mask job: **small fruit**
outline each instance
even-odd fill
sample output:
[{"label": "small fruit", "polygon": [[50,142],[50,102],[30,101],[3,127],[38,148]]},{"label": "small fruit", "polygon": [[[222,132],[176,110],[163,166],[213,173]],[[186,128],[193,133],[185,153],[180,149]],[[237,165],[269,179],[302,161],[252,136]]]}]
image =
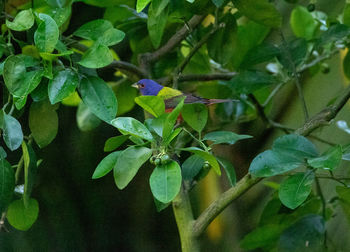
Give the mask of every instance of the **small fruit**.
[{"label": "small fruit", "polygon": [[170,159],[169,155],[166,154],[162,156],[161,159],[161,164],[167,164],[170,160]]},{"label": "small fruit", "polygon": [[321,65],[321,69],[322,73],[326,74],[330,72],[330,68],[328,64],[326,63],[322,63]]},{"label": "small fruit", "polygon": [[204,170],[210,169],[211,166],[210,165],[208,161],[205,161],[204,166],[203,164],[203,169],[206,169]]},{"label": "small fruit", "polygon": [[154,162],[154,163],[156,166],[160,164],[161,164],[161,159],[160,158],[156,158]]},{"label": "small fruit", "polygon": [[155,164],[155,162],[156,156],[152,156],[149,160],[151,164]]},{"label": "small fruit", "polygon": [[309,5],[308,3],[307,9],[309,12],[313,12],[314,11],[316,7],[315,4],[310,3]]}]

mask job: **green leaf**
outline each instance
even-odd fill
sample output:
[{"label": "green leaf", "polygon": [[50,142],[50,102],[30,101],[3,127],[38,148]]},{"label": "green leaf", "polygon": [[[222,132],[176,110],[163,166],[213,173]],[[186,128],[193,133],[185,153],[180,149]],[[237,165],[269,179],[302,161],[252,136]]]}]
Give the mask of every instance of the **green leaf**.
[{"label": "green leaf", "polygon": [[308,45],[305,39],[301,38],[299,38],[287,43],[287,45],[284,45],[280,46],[281,52],[279,56],[278,57],[279,62],[290,72],[293,73],[294,69],[305,62],[307,58],[308,49]]},{"label": "green leaf", "polygon": [[32,188],[34,184],[37,171],[37,159],[34,151],[33,148],[24,141],[23,140],[22,146],[24,165],[24,193],[23,198],[25,206],[27,206],[29,201],[32,190]]},{"label": "green leaf", "polygon": [[4,159],[3,155],[2,153],[2,158],[0,158],[0,213],[1,213],[6,210],[6,209],[8,205],[11,201],[12,199],[15,186],[15,176],[14,169],[12,168],[10,163]]},{"label": "green leaf", "polygon": [[145,110],[154,116],[157,117],[165,113],[165,106],[164,101],[161,97],[155,96],[139,96],[135,98],[135,102]]},{"label": "green leaf", "polygon": [[54,104],[61,101],[65,98],[73,94],[79,82],[79,78],[77,74],[73,71],[69,69],[65,69],[65,70],[57,72],[54,76],[53,79],[49,81],[48,89],[48,93],[51,104]]},{"label": "green leaf", "polygon": [[51,7],[62,8],[68,6],[71,4],[72,0],[44,0],[46,1],[48,5],[53,6]]},{"label": "green leaf", "polygon": [[72,8],[71,5],[64,7],[56,7],[58,8],[47,6],[49,5],[45,5],[41,7],[40,8],[40,12],[44,13],[52,17],[55,21],[58,27],[62,27],[65,31],[67,23],[69,22],[67,22],[71,16],[72,12]]},{"label": "green leaf", "polygon": [[313,251],[323,251],[323,244],[325,229],[325,224],[323,219],[321,216],[310,214],[297,221],[297,222],[283,232],[280,238],[278,247],[278,251],[285,252],[294,252],[296,251],[300,252]]},{"label": "green leaf", "polygon": [[93,113],[99,118],[105,122],[110,123],[112,119],[114,119],[117,113],[117,106],[118,108],[117,100],[111,88],[101,79],[97,77],[91,76],[82,79],[80,85],[79,90],[83,101],[87,106],[90,110]]},{"label": "green leaf", "polygon": [[104,150],[105,152],[109,152],[114,150],[116,149],[124,143],[129,137],[126,135],[122,135],[118,136],[112,137],[108,139],[107,139],[106,143],[105,141]]},{"label": "green leaf", "polygon": [[137,120],[131,117],[118,117],[111,122],[112,125],[120,130],[122,134],[130,134],[130,135],[139,137],[149,141],[152,141],[153,139],[152,135],[149,131],[146,126]]},{"label": "green leaf", "polygon": [[261,24],[251,21],[238,26],[237,37],[236,41],[231,46],[233,51],[232,52],[233,55],[227,65],[230,69],[236,69],[241,66],[242,62],[249,51],[250,50],[258,45],[264,41],[270,30],[270,28]]},{"label": "green leaf", "polygon": [[181,111],[184,105],[184,103],[185,97],[183,97],[181,101],[178,104],[172,111],[172,112],[168,114],[167,118],[164,120],[163,131],[162,133],[163,139],[167,139],[169,137],[172,132],[174,126]]},{"label": "green leaf", "polygon": [[239,93],[244,94],[248,94],[256,91],[267,86],[279,83],[279,81],[276,77],[269,74],[265,72],[259,71],[245,70],[236,75],[228,82],[231,87],[236,91]]},{"label": "green leaf", "polygon": [[305,7],[301,6],[298,6],[293,9],[290,19],[290,24],[293,31],[296,36],[299,37],[305,38],[307,40],[314,38],[316,31],[319,26],[318,22],[314,19],[312,15]]},{"label": "green leaf", "polygon": [[108,155],[99,163],[92,176],[92,179],[97,179],[102,177],[109,173],[114,167],[116,164],[118,159],[122,152],[120,151],[117,151],[113,152]]},{"label": "green leaf", "polygon": [[283,229],[283,225],[273,224],[268,224],[257,228],[251,232],[244,236],[243,240],[240,243],[241,248],[245,250],[252,250],[263,247],[268,246],[277,242],[281,233]]},{"label": "green leaf", "polygon": [[83,131],[83,132],[92,130],[96,128],[100,125],[101,121],[96,115],[92,113],[90,109],[82,102],[80,102],[80,103],[77,110],[76,117],[77,125],[80,130]]},{"label": "green leaf", "polygon": [[192,155],[185,160],[182,165],[182,176],[184,180],[186,180],[190,181],[194,179],[201,170],[203,167],[205,161],[201,156],[197,155],[193,154],[195,155]]},{"label": "green leaf", "polygon": [[154,201],[154,202],[158,213],[159,212],[163,210],[169,206],[170,205],[170,201],[169,203],[163,203],[158,200],[157,199],[153,197]]},{"label": "green leaf", "polygon": [[7,217],[8,222],[15,228],[22,231],[26,231],[27,230],[33,225],[36,220],[38,216],[39,210],[38,202],[34,199],[29,199],[27,206],[24,205],[24,202],[21,198],[20,200],[16,200],[12,202],[8,208],[6,217]]},{"label": "green leaf", "polygon": [[348,187],[338,186],[336,188],[336,191],[340,200],[339,201],[341,207],[350,224],[350,190]]},{"label": "green leaf", "polygon": [[137,0],[136,10],[137,12],[141,12],[151,1],[152,0]]},{"label": "green leaf", "polygon": [[269,3],[267,0],[234,0],[233,2],[235,6],[241,13],[249,18],[254,21],[261,24],[265,25],[269,27],[277,28],[281,26],[282,22],[282,18],[281,14],[277,11],[273,4]]},{"label": "green leaf", "polygon": [[7,114],[2,110],[0,110],[0,127],[2,131],[3,138],[8,148],[12,151],[16,150],[20,147],[23,140],[23,134],[21,125],[17,120],[17,119],[8,114]]},{"label": "green leaf", "polygon": [[31,9],[27,9],[29,10],[23,10],[18,13],[13,21],[6,20],[6,26],[10,29],[16,31],[24,31],[29,29],[33,26],[34,22],[34,16]]},{"label": "green leaf", "polygon": [[194,103],[192,104],[185,104],[183,107],[181,114],[185,122],[191,127],[198,132],[201,132],[204,128],[207,122],[208,116],[208,111],[207,107],[203,104],[199,103]]},{"label": "green leaf", "polygon": [[119,189],[125,188],[134,177],[141,166],[149,159],[152,154],[151,149],[145,147],[141,147],[131,146],[126,149],[120,154],[116,164],[114,167],[114,179],[116,184]]},{"label": "green leaf", "polygon": [[168,116],[168,114],[164,114],[156,118],[150,118],[145,121],[147,128],[152,132],[156,133],[158,136],[162,137],[163,135],[163,130],[164,124]]},{"label": "green leaf", "polygon": [[155,168],[152,173],[150,177],[150,185],[153,196],[158,200],[163,203],[167,203],[172,201],[180,191],[181,184],[182,180],[181,173],[181,169],[178,163],[174,161],[172,161],[164,165],[160,165]]},{"label": "green leaf", "polygon": [[154,48],[158,48],[160,46],[165,27],[166,27],[167,20],[168,18],[169,9],[167,6],[157,17],[156,12],[156,10],[154,10],[152,2],[148,10],[148,19],[147,26],[149,33],[150,38]]},{"label": "green leaf", "polygon": [[224,169],[228,178],[229,182],[231,186],[235,186],[236,182],[236,173],[234,168],[232,164],[232,163],[225,159],[216,157],[219,163]]},{"label": "green leaf", "polygon": [[334,25],[333,25],[326,31],[321,35],[315,46],[318,47],[340,40],[343,40],[350,35],[350,27],[346,26],[348,25],[340,24],[336,24]]},{"label": "green leaf", "polygon": [[135,102],[134,100],[138,94],[138,90],[132,87],[128,81],[127,81],[120,83],[117,87],[112,89],[116,92],[115,93],[118,101],[118,111],[117,116],[119,116],[126,113],[130,111],[134,108]]},{"label": "green leaf", "polygon": [[[43,69],[37,69],[38,62],[33,58],[29,56],[21,55],[10,55],[6,60],[4,66],[4,70],[3,75],[6,86],[11,94],[17,97],[21,97],[26,96],[34,90],[39,84],[42,78],[43,74]],[[26,70],[31,68],[35,70],[30,71]]]},{"label": "green leaf", "polygon": [[286,155],[282,153],[271,150],[268,150],[261,153],[255,157],[250,165],[249,171],[253,176],[260,177],[268,177],[283,173],[297,168],[303,164],[301,160],[292,156]]},{"label": "green leaf", "polygon": [[29,112],[29,127],[31,131],[33,138],[40,148],[44,147],[51,143],[56,136],[58,131],[58,116],[55,110],[55,107],[50,104],[47,100],[37,102],[32,102]]},{"label": "green leaf", "polygon": [[96,41],[99,43],[97,44],[103,45],[106,47],[114,45],[118,43],[124,39],[125,35],[125,33],[119,30],[114,28],[111,22],[103,19],[97,19],[84,24],[78,30],[74,32],[74,35],[85,39]]},{"label": "green leaf", "polygon": [[273,146],[272,148],[277,151],[282,152],[289,155],[294,157],[300,160],[300,161],[304,161],[305,158],[312,158],[318,156],[318,152],[316,148],[313,143],[306,138],[302,136],[294,134],[290,134],[278,138],[274,141]]},{"label": "green leaf", "polygon": [[199,148],[195,147],[186,147],[188,148],[183,148],[180,150],[191,152],[201,157],[205,160],[208,161],[211,166],[215,172],[219,175],[221,175],[221,172],[219,164],[215,157],[211,154]]},{"label": "green leaf", "polygon": [[282,203],[287,207],[291,209],[294,209],[301,205],[307,198],[311,191],[314,178],[314,173],[298,173],[289,177],[281,183],[279,191],[279,197]]},{"label": "green leaf", "polygon": [[343,13],[343,23],[348,26],[350,26],[350,5],[348,2],[345,6]]},{"label": "green leaf", "polygon": [[152,0],[152,7],[154,10],[154,14],[157,16],[161,14],[168,5],[170,1],[171,0]]},{"label": "green leaf", "polygon": [[[350,54],[348,50],[346,54],[346,55],[343,60],[343,69],[344,75],[348,78],[346,79],[350,79]],[[349,13],[350,11],[350,6],[349,8]],[[349,14],[350,16],[350,13]]]},{"label": "green leaf", "polygon": [[7,156],[7,154],[5,150],[0,146],[0,160],[5,159]]},{"label": "green leaf", "polygon": [[213,142],[213,144],[220,144],[224,143],[229,144],[234,144],[238,141],[244,139],[252,138],[252,136],[246,135],[239,135],[233,132],[229,131],[215,131],[213,132],[208,133],[204,136],[203,140],[208,140]]},{"label": "green leaf", "polygon": [[338,167],[341,161],[343,155],[341,146],[338,145],[331,148],[326,152],[324,153],[319,157],[308,159],[308,164],[314,168],[319,168],[333,170]]},{"label": "green leaf", "polygon": [[254,65],[262,63],[271,60],[280,54],[280,49],[277,47],[271,44],[265,43],[263,43],[259,45],[254,47],[250,50],[247,53],[244,58],[243,62],[241,63],[241,67],[248,68],[249,68]]},{"label": "green leaf", "polygon": [[228,14],[222,19],[225,23],[225,27],[221,28],[217,31],[211,36],[209,38],[207,42],[208,53],[211,58],[217,62],[224,65],[228,63],[230,59],[234,56],[234,45],[237,39],[237,27],[236,20],[233,15]]},{"label": "green leaf", "polygon": [[40,52],[46,52],[50,53],[54,50],[56,45],[58,42],[59,34],[59,30],[55,20],[48,15],[41,13],[38,16],[41,21],[42,19],[42,22],[40,22],[36,31],[34,34],[34,41],[36,46]]},{"label": "green leaf", "polygon": [[106,66],[113,62],[113,56],[108,47],[104,45],[97,43],[94,44],[94,45],[83,54],[81,61],[79,61],[79,64],[87,68],[101,68]]}]

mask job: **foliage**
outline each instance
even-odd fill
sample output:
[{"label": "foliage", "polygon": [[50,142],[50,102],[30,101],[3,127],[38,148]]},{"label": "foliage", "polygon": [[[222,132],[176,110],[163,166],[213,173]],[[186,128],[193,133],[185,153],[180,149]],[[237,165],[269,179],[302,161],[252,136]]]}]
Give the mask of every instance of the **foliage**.
[{"label": "foliage", "polygon": [[[327,113],[321,113],[310,119],[300,84],[300,75],[307,70],[317,71],[324,60],[348,46],[350,33],[350,7],[347,3],[337,19],[325,13],[292,1],[285,3],[291,14],[289,20],[282,14],[277,1],[257,0],[171,0],[103,1],[36,0],[28,1],[12,10],[6,4],[2,7],[0,45],[0,68],[2,96],[0,115],[0,126],[3,142],[0,147],[0,212],[15,229],[27,230],[35,223],[39,213],[39,203],[32,196],[39,163],[36,155],[57,137],[60,106],[77,107],[76,116],[79,129],[90,132],[102,123],[118,129],[119,133],[105,141],[104,151],[110,153],[100,161],[92,175],[92,179],[98,179],[112,172],[117,189],[125,189],[143,166],[152,166],[149,185],[158,210],[163,210],[173,201],[182,244],[191,244],[182,239],[196,239],[191,235],[185,238],[186,229],[177,216],[177,205],[190,190],[212,170],[220,177],[222,168],[233,190],[222,195],[232,195],[230,200],[220,198],[213,203],[213,211],[204,211],[194,223],[203,229],[193,230],[197,237],[227,205],[263,178],[285,176],[264,209],[258,227],[241,239],[241,247],[248,250],[261,248],[265,251],[321,251],[327,242],[326,222],[331,218],[326,214],[330,207],[324,198],[319,177],[324,177],[341,183],[343,187],[337,187],[338,202],[349,219],[349,189],[345,179],[335,177],[333,173],[341,165],[342,159],[349,160],[349,146],[333,145],[325,151],[316,147],[308,136],[315,130],[334,118],[350,97],[349,90],[328,108]],[[224,129],[224,123],[238,124],[255,120],[260,116],[265,127],[285,130],[286,134],[275,139],[271,148],[257,155],[251,162],[246,180],[236,178],[234,165],[215,151],[216,145],[234,145],[239,141],[256,141],[246,132],[240,134]],[[194,91],[206,98],[229,99],[224,103],[209,108],[201,103],[187,103],[185,98],[177,100],[170,113],[167,109],[167,102],[159,96],[137,96],[130,84],[142,78],[157,79],[184,91]],[[302,102],[306,122],[298,131],[294,131],[269,119],[269,107],[280,87],[295,84]],[[102,17],[82,22],[77,26],[70,23],[74,5],[101,7],[105,13]],[[344,59],[344,75],[350,77],[349,52]],[[9,163],[6,152],[20,153],[20,158]],[[286,39],[283,34],[286,23],[293,33],[293,37]],[[144,110],[145,121],[137,111]],[[194,251],[184,245],[183,251]],[[112,69],[113,74],[103,72]]]}]

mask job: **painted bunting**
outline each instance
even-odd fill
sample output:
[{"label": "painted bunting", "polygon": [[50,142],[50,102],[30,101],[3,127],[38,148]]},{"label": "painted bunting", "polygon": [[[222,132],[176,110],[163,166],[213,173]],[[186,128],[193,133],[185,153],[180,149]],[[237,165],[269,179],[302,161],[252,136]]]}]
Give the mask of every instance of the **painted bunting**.
[{"label": "painted bunting", "polygon": [[165,87],[154,81],[149,79],[141,79],[136,83],[131,86],[138,88],[142,95],[158,96],[164,99],[165,104],[167,113],[169,112],[177,105],[179,101],[182,97],[186,96],[184,103],[186,104],[197,103],[201,103],[207,105],[236,101],[231,99],[208,99],[195,96],[191,94],[185,94],[178,90],[169,87]]}]

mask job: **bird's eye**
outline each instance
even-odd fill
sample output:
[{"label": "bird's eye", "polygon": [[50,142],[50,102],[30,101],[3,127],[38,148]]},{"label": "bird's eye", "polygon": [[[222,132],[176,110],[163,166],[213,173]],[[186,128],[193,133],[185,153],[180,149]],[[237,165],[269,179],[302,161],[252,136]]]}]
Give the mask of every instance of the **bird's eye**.
[{"label": "bird's eye", "polygon": [[139,84],[140,89],[141,88],[144,88],[146,86],[143,84]]}]

